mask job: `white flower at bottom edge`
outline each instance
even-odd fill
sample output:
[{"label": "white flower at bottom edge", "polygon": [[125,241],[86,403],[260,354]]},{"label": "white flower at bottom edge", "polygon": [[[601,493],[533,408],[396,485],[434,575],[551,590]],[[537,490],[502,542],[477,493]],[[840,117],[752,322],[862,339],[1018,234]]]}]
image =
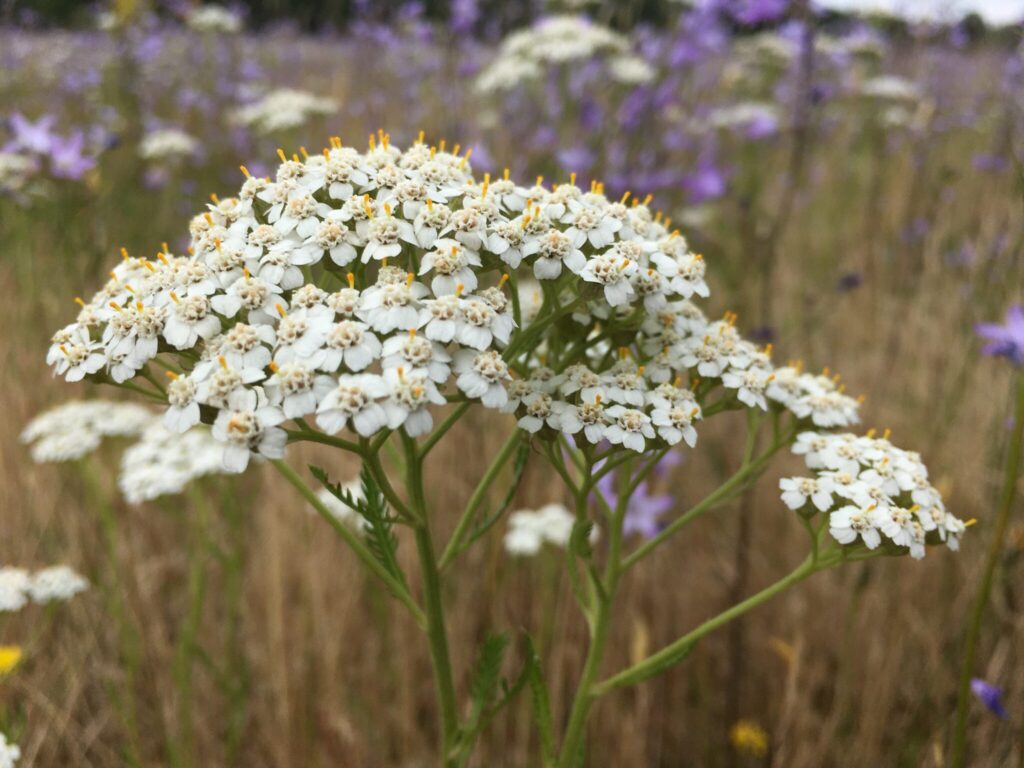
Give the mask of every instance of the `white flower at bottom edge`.
[{"label": "white flower at bottom edge", "polygon": [[605,413],[610,422],[604,432],[605,438],[613,444],[619,444],[637,452],[643,452],[646,445],[645,438],[654,439],[656,434],[650,418],[641,411],[624,407],[620,405],[614,405],[606,409]]},{"label": "white flower at bottom edge", "polygon": [[277,427],[286,419],[279,408],[268,406],[254,410],[232,411],[226,410],[219,413],[212,427],[212,436],[225,445],[223,460],[225,470],[232,473],[239,473],[247,469],[251,452],[256,452],[268,458],[282,458],[287,441],[287,436],[284,430]]},{"label": "white flower at bottom edge", "polygon": [[14,768],[21,755],[21,750],[16,744],[9,742],[4,734],[0,732],[0,768]]},{"label": "white flower at bottom edge", "polygon": [[317,424],[331,435],[337,433],[351,421],[352,428],[363,437],[369,437],[384,427],[387,422],[387,414],[378,399],[389,395],[390,388],[383,378],[374,374],[341,375],[336,387],[324,396],[317,409]]},{"label": "white flower at bottom edge", "polygon": [[496,351],[487,351],[476,353],[470,350],[461,350],[455,354],[454,370],[459,374],[456,381],[458,388],[471,398],[478,398],[487,408],[502,408],[508,402],[508,394],[502,382],[510,380],[508,365]]},{"label": "white flower at bottom edge", "polygon": [[782,492],[781,499],[786,506],[793,510],[801,509],[806,503],[809,498],[819,511],[826,512],[832,505],[831,483],[827,478],[792,477],[779,479],[779,487]]},{"label": "white flower at bottom edge", "polygon": [[874,514],[875,510],[864,510],[852,505],[847,505],[831,513],[829,523],[831,535],[842,544],[849,544],[855,541],[860,537],[868,549],[875,549],[881,544],[881,538]]},{"label": "white flower at bottom edge", "polygon": [[414,437],[427,433],[432,429],[433,420],[428,408],[430,404],[443,405],[447,402],[434,383],[425,374],[416,372],[408,373],[401,367],[387,369],[383,374],[390,391],[389,397],[383,404],[388,419],[387,428],[394,429],[404,426],[409,436]]}]

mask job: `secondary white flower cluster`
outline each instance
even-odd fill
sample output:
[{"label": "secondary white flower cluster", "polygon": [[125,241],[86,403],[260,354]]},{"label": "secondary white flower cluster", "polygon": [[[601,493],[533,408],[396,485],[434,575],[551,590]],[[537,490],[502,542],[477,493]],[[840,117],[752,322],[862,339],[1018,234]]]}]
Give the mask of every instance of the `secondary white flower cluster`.
[{"label": "secondary white flower cluster", "polygon": [[189,483],[198,478],[223,472],[222,447],[212,437],[208,429],[195,429],[184,433],[172,432],[163,425],[162,418],[151,414],[151,421],[137,442],[128,447],[122,455],[118,484],[124,498],[131,504],[138,504],[165,495],[181,493]]},{"label": "secondary white flower cluster", "polygon": [[[174,256],[165,248],[153,259],[124,255],[104,287],[81,309],[77,321],[56,333],[47,358],[57,373],[74,382],[89,375],[122,383],[136,377],[157,381],[148,366],[156,357],[168,371],[166,427],[182,432],[204,420],[225,448],[225,468],[241,472],[253,451],[277,459],[288,441],[282,422],[310,417],[329,434],[348,428],[362,437],[402,427],[414,437],[432,429],[430,406],[468,400],[518,415],[520,427],[533,433],[558,431],[595,444],[605,440],[640,452],[655,445],[694,444],[703,403],[713,390],[734,404],[767,409],[772,401],[820,427],[854,424],[858,405],[834,380],[772,365],[768,352],[740,338],[732,315],[710,322],[690,300],[708,295],[704,260],[643,201],[609,201],[596,183],[586,192],[573,184],[520,186],[508,178],[473,180],[467,157],[419,142],[403,154],[383,136],[364,154],[335,142],[320,155],[282,160],[275,179],[248,177],[237,198],[219,200],[192,221],[190,255]],[[516,286],[535,279],[542,299],[540,308],[528,316],[504,287],[510,278]]]},{"label": "secondary white flower cluster", "polygon": [[195,155],[199,149],[199,143],[194,137],[178,129],[168,128],[153,131],[145,135],[139,145],[139,154],[143,159],[153,161],[177,160]]},{"label": "secondary white flower cluster", "polygon": [[34,418],[21,433],[20,438],[23,443],[31,444],[30,452],[34,461],[41,463],[68,461],[80,458],[94,451],[105,437],[119,437],[139,435],[153,420],[153,412],[145,407],[132,403],[92,400],[88,401],[70,401],[45,412]]},{"label": "secondary white flower cluster", "polygon": [[205,428],[182,433],[168,430],[163,424],[164,415],[137,404],[97,400],[69,402],[45,412],[32,420],[21,434],[21,441],[31,444],[31,455],[37,463],[61,462],[81,458],[97,449],[105,437],[134,437],[139,438],[122,455],[118,484],[128,503],[137,504],[162,495],[180,493],[189,482],[203,476],[222,472],[222,447]]},{"label": "secondary white flower cluster", "polygon": [[0,731],[0,768],[14,768],[21,756],[21,750],[17,745],[7,740],[6,736]]},{"label": "secondary white flower cluster", "polygon": [[556,15],[542,18],[528,28],[511,33],[504,39],[494,60],[477,76],[476,87],[479,92],[499,92],[513,89],[524,83],[541,78],[549,68],[596,57],[607,60],[609,76],[615,81],[631,85],[648,82],[654,78],[655,71],[644,59],[632,52],[628,38],[593,22],[583,15]]},{"label": "secondary white flower cluster", "polygon": [[[505,551],[516,556],[532,556],[538,554],[545,543],[563,548],[567,546],[575,523],[575,517],[564,505],[557,503],[550,503],[537,510],[522,510],[514,512],[509,516],[508,528],[504,540]],[[599,532],[595,525],[590,534],[591,541],[596,541]]]},{"label": "secondary white flower cluster", "polygon": [[230,117],[237,124],[247,126],[262,134],[268,134],[300,127],[316,116],[333,114],[337,109],[339,104],[331,99],[293,88],[283,88],[274,90],[252,103],[236,109]]},{"label": "secondary white flower cluster", "polygon": [[0,612],[17,612],[29,603],[44,604],[67,601],[88,588],[89,582],[68,566],[54,566],[32,573],[24,569],[7,566],[0,568]]},{"label": "secondary white flower cluster", "polygon": [[236,34],[242,30],[242,19],[234,12],[220,5],[211,4],[196,7],[189,10],[185,17],[187,26],[197,31],[206,33],[213,32],[225,34]]},{"label": "secondary white flower cluster", "polygon": [[792,452],[803,456],[808,467],[814,471],[812,476],[780,479],[783,502],[791,509],[828,513],[830,533],[840,544],[851,544],[860,539],[868,549],[875,549],[885,541],[908,549],[913,558],[924,557],[926,538],[930,533],[956,551],[966,525],[947,511],[940,494],[929,482],[927,470],[918,454],[897,448],[884,436],[806,432],[799,435]]}]

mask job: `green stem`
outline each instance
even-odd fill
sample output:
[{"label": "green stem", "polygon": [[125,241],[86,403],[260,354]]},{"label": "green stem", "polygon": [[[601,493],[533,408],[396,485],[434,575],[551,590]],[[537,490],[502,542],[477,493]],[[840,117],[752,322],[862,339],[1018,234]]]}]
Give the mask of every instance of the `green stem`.
[{"label": "green stem", "polygon": [[413,510],[418,519],[414,532],[423,583],[426,628],[434,672],[439,707],[441,715],[440,754],[440,764],[443,768],[454,764],[450,755],[458,734],[458,717],[442,600],[440,574],[435,554],[426,507],[422,478],[422,455],[418,452],[415,440],[402,432],[402,441],[406,456],[407,484]]},{"label": "green stem", "polygon": [[593,697],[599,697],[616,688],[636,684],[661,672],[683,659],[698,640],[732,620],[763,603],[816,572],[839,562],[839,558],[816,562],[812,555],[789,574],[768,587],[702,624],[692,631],[640,662],[593,686],[590,693]]},{"label": "green stem", "polygon": [[[593,614],[589,622],[590,634],[590,643],[570,712],[557,763],[558,768],[570,768],[577,764],[585,740],[587,719],[596,697],[591,692],[599,672],[607,643],[615,594],[622,571],[621,567],[622,529],[630,498],[630,492],[620,492],[614,514],[610,521],[609,546],[603,578],[594,585],[598,588],[592,590]],[[584,482],[576,496],[577,518],[586,513],[589,486]],[[584,612],[588,613],[588,606],[584,606]]]},{"label": "green stem", "polygon": [[623,562],[623,569],[628,570],[677,532],[695,519],[729,498],[750,478],[757,475],[777,451],[791,440],[796,430],[787,430],[780,438],[772,443],[767,450],[755,459],[743,463],[737,471],[720,486],[701,501],[675,520],[656,536],[650,539],[626,556]]},{"label": "green stem", "polygon": [[988,552],[982,579],[979,585],[966,635],[964,657],[959,684],[958,700],[951,762],[952,768],[962,768],[966,763],[966,735],[971,682],[981,627],[992,590],[995,575],[1004,548],[1006,535],[1016,495],[1024,437],[1024,374],[1018,374],[1014,423],[1006,463],[1000,502],[995,521],[995,528]]},{"label": "green stem", "polygon": [[476,512],[494,481],[507,461],[512,455],[518,446],[523,434],[520,430],[516,429],[502,447],[474,491],[439,561],[440,570],[445,570],[461,551],[460,547],[468,529],[475,517]]},{"label": "green stem", "polygon": [[345,524],[335,518],[323,503],[292,467],[282,460],[271,460],[271,464],[295,487],[306,500],[346,543],[363,563],[379,578],[384,581],[388,588],[408,609],[417,623],[422,627],[426,627],[426,617],[405,586],[388,572],[379,562],[357,535]]}]

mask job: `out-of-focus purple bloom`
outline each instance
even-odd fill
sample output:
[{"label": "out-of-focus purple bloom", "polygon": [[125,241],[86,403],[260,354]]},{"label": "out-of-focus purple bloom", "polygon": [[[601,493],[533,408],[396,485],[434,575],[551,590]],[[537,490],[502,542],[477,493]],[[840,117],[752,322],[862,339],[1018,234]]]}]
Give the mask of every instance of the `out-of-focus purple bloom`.
[{"label": "out-of-focus purple bloom", "polygon": [[1002,689],[987,682],[979,678],[972,678],[971,683],[971,690],[981,703],[994,714],[1001,719],[1007,719],[1007,713],[1002,702]]},{"label": "out-of-focus purple bloom", "polygon": [[764,344],[772,342],[776,339],[776,331],[771,325],[760,325],[753,328],[749,331],[749,339],[755,343]]},{"label": "out-of-focus purple bloom", "polygon": [[50,163],[51,171],[55,177],[76,180],[81,179],[84,174],[96,165],[95,159],[84,154],[85,137],[82,131],[76,131],[66,138],[55,140],[50,152]]},{"label": "out-of-focus purple bloom", "polygon": [[13,133],[12,144],[14,149],[21,149],[44,155],[49,153],[56,138],[51,129],[56,119],[51,115],[44,115],[34,122],[30,121],[20,113],[16,113],[11,116],[9,123]]},{"label": "out-of-focus purple bloom", "polygon": [[992,153],[977,153],[972,158],[972,167],[976,170],[985,172],[998,173],[1004,171],[1008,165],[1007,159],[1003,156]]},{"label": "out-of-focus purple bloom", "polygon": [[723,4],[724,9],[735,21],[743,25],[752,26],[769,22],[777,21],[786,14],[789,4],[789,0],[729,0]]},{"label": "out-of-focus purple bloom", "polygon": [[1016,366],[1024,366],[1024,307],[1018,304],[1012,306],[1007,310],[1004,324],[986,323],[976,325],[975,329],[976,333],[988,342],[982,350],[985,355],[1006,357]]},{"label": "out-of-focus purple bloom", "polygon": [[760,113],[752,118],[744,127],[743,133],[749,139],[755,141],[761,140],[775,135],[779,129],[779,119],[774,115],[765,111]]},{"label": "out-of-focus purple bloom", "polygon": [[710,157],[703,157],[698,162],[697,169],[686,177],[683,184],[692,205],[698,205],[721,197],[727,192],[727,178],[725,174]]},{"label": "out-of-focus purple bloom", "polygon": [[561,166],[571,171],[583,174],[587,173],[594,163],[594,155],[592,151],[582,144],[578,144],[558,151],[556,156]]},{"label": "out-of-focus purple bloom", "polygon": [[647,481],[639,484],[631,498],[623,522],[623,535],[628,536],[635,533],[647,538],[652,538],[658,534],[664,525],[659,519],[676,504],[674,498],[669,494],[650,495]]},{"label": "out-of-focus purple bloom", "polygon": [[450,18],[450,27],[453,32],[458,35],[467,34],[472,32],[479,18],[480,14],[478,0],[455,0],[451,3]]},{"label": "out-of-focus purple bloom", "polygon": [[863,284],[863,277],[860,273],[854,272],[849,272],[840,276],[836,284],[836,290],[842,293],[846,293],[854,291]]}]

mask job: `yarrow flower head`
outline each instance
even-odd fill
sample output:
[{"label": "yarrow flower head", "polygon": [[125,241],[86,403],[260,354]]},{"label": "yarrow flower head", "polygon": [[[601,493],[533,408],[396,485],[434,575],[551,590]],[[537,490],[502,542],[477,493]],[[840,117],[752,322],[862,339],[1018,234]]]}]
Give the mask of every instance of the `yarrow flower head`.
[{"label": "yarrow flower head", "polygon": [[21,750],[16,744],[9,742],[4,734],[0,732],[0,768],[14,768],[21,756]]},{"label": "yarrow flower head", "polygon": [[783,504],[807,517],[819,514],[827,515],[829,533],[841,545],[861,545],[870,551],[885,546],[897,552],[906,551],[916,559],[924,557],[926,541],[930,538],[956,550],[967,525],[947,511],[940,494],[930,483],[927,470],[918,455],[895,447],[888,441],[888,433],[880,437],[871,431],[864,436],[807,432],[799,434],[792,450],[802,456],[811,472],[809,476],[784,478],[779,483]]},{"label": "yarrow flower head", "polygon": [[[394,429],[414,438],[434,431],[436,410],[456,402],[514,415],[518,427],[540,441],[569,440],[580,448],[643,453],[697,443],[702,422],[709,412],[746,409],[790,417],[812,475],[783,481],[783,502],[796,510],[828,514],[832,536],[842,544],[878,548],[884,541],[919,558],[929,537],[955,548],[965,525],[946,511],[919,458],[879,438],[818,433],[857,424],[859,405],[836,376],[772,363],[771,352],[743,338],[732,313],[710,320],[696,303],[710,295],[704,260],[662,214],[629,193],[610,201],[597,180],[580,189],[573,174],[559,184],[518,184],[510,175],[474,177],[469,151],[417,141],[403,152],[380,131],[361,152],[334,138],[319,154],[285,154],[273,177],[247,176],[236,197],[217,198],[191,221],[188,254],[174,255],[165,244],[153,258],[123,254],[106,284],[53,339],[47,358],[55,373],[71,380],[130,382],[167,401],[163,425],[176,434],[206,425],[210,436],[173,452],[163,447],[171,437],[154,431],[128,461],[123,483],[130,498],[149,497],[147,477],[167,471],[169,491],[210,470],[210,440],[219,444],[225,471],[242,472],[253,455],[281,459],[290,440],[310,437],[311,422],[328,435],[350,432],[348,440],[373,439]],[[630,530],[653,537],[664,504],[660,499],[645,518],[633,515]],[[535,540],[520,527],[511,534],[513,548],[530,550]],[[177,455],[178,470],[152,459],[161,454]]]}]

